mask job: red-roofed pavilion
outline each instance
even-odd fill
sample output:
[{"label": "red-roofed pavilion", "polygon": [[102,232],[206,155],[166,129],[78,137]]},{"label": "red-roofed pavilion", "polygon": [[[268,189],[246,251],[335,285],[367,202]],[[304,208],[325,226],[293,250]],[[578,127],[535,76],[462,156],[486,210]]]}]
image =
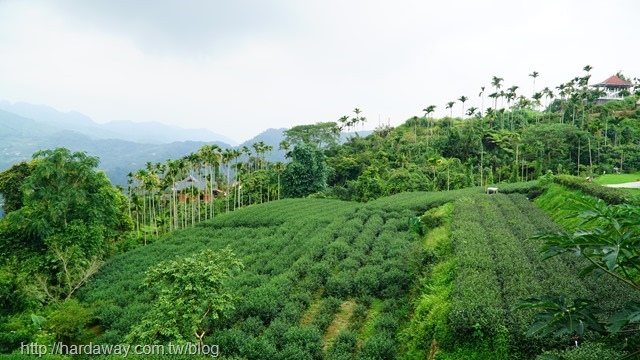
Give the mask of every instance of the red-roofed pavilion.
[{"label": "red-roofed pavilion", "polygon": [[609,101],[614,100],[620,100],[624,98],[624,96],[629,94],[629,89],[634,85],[614,75],[599,83],[591,85],[603,91],[604,95],[598,98],[597,101],[598,104],[603,104]]}]

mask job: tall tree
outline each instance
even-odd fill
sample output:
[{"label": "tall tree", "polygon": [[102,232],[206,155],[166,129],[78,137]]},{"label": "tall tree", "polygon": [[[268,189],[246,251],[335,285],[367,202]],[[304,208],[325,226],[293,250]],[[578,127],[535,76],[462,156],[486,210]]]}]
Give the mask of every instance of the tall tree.
[{"label": "tall tree", "polygon": [[284,187],[284,193],[285,197],[294,197],[292,198],[304,197],[314,193],[322,191],[326,189],[329,170],[326,164],[325,156],[319,148],[309,144],[302,144],[295,147],[292,153],[292,161],[287,164],[282,174],[282,180]]},{"label": "tall tree", "polygon": [[419,120],[418,116],[413,116],[411,119],[412,124],[413,122],[414,130],[414,143],[417,143],[417,125],[419,121]]},{"label": "tall tree", "polygon": [[532,94],[535,94],[535,85],[536,79],[539,75],[540,74],[536,71],[533,71],[529,76],[533,78],[533,81]]},{"label": "tall tree", "polygon": [[361,109],[357,108],[356,107],[353,111],[356,115],[356,117],[352,120],[354,121],[354,125],[357,131],[357,126],[360,121],[360,117]]},{"label": "tall tree", "polygon": [[281,196],[281,175],[285,168],[284,164],[281,162],[277,162],[273,164],[273,169],[277,174],[277,200],[280,200]]},{"label": "tall tree", "polygon": [[433,134],[433,123],[432,114],[434,113],[436,106],[437,105],[430,105],[424,109],[423,108],[423,112],[425,112],[425,118],[426,116],[429,121],[430,133],[431,137]]},{"label": "tall tree", "polygon": [[450,109],[450,118],[452,118],[452,109],[455,104],[455,102],[453,101],[451,101],[446,104],[446,109]]},{"label": "tall tree", "polygon": [[46,272],[37,279],[44,297],[54,301],[69,297],[97,268],[100,258],[108,252],[109,244],[123,238],[132,228],[133,224],[127,213],[125,197],[112,186],[104,173],[95,170],[99,162],[98,158],[89,156],[83,152],[72,152],[65,148],[37,151],[33,156],[33,170],[21,185],[23,196],[23,206],[15,211],[8,213],[3,230],[16,236],[6,237],[0,234],[0,253],[26,254],[25,248],[29,247],[30,257],[36,255]]},{"label": "tall tree", "polygon": [[464,105],[465,103],[468,99],[469,98],[465,96],[461,96],[458,100],[462,103],[462,113],[461,117],[464,118],[464,107],[465,107]]},{"label": "tall tree", "polygon": [[294,146],[299,144],[306,143],[322,148],[336,145],[340,134],[340,129],[335,122],[323,122],[310,125],[301,125],[295,126],[285,131],[285,139],[286,143]]},{"label": "tall tree", "polygon": [[483,86],[482,85],[481,90],[478,96],[481,98],[481,103],[480,116],[483,116],[484,112],[484,97],[485,87]]},{"label": "tall tree", "polygon": [[499,95],[499,90],[501,87],[502,86],[501,83],[504,79],[496,76],[493,76],[492,81],[492,83],[491,83],[495,90],[494,101],[494,111],[497,111],[497,99]]}]

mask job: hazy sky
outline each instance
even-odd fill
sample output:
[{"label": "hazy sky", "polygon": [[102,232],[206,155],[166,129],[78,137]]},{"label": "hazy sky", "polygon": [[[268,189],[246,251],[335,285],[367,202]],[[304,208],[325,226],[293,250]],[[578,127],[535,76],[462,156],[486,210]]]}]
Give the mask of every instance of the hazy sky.
[{"label": "hazy sky", "polygon": [[[537,1],[491,0],[470,1],[388,0],[136,0],[0,0],[0,99],[48,105],[62,111],[77,110],[102,123],[114,120],[157,121],[189,128],[205,127],[241,142],[266,129],[337,120],[358,106],[373,128],[380,121],[398,125],[433,103],[438,117],[449,113],[444,104],[465,95],[469,98],[464,107],[480,107],[480,86],[490,87],[491,76],[504,77],[504,88],[518,84],[520,93],[531,96],[533,83],[529,73],[539,72],[535,88],[554,87],[584,73],[583,66],[592,65],[592,83],[601,81],[619,71],[630,77],[640,77],[639,0],[606,1],[564,0]],[[457,102],[452,112],[459,117],[461,105]]]}]

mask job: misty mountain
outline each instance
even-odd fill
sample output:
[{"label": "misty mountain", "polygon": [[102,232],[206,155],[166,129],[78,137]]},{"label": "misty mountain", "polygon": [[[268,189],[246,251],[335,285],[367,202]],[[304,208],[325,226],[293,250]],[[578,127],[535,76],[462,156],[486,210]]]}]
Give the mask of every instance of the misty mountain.
[{"label": "misty mountain", "polygon": [[[267,159],[272,162],[287,162],[285,157],[286,153],[284,150],[280,150],[280,144],[285,138],[285,133],[288,129],[284,128],[274,129],[275,128],[270,128],[252,138],[251,139],[240,144],[236,148],[241,149],[245,146],[254,152],[252,145],[261,141],[268,145],[272,146],[273,150],[268,154],[265,155]],[[349,132],[341,133],[338,142],[342,144],[348,141],[349,138],[357,136],[365,137],[374,132],[370,130],[365,131]],[[239,159],[244,160],[244,156]]]},{"label": "misty mountain", "polygon": [[[30,160],[35,151],[65,147],[72,151],[82,151],[91,156],[97,156],[100,160],[99,168],[104,171],[114,185],[126,185],[127,174],[145,167],[146,162],[163,163],[170,159],[175,160],[196,151],[206,144],[215,144],[223,149],[232,147],[229,143],[222,141],[207,141],[212,133],[205,130],[187,130],[155,123],[136,123],[125,121],[119,121],[100,125],[78,112],[62,113],[50,107],[20,103],[13,104],[0,100],[0,172],[21,161]],[[280,143],[285,137],[286,128],[275,129],[271,128],[234,147],[240,149],[246,146],[254,153],[253,144],[262,141],[274,149],[266,155],[267,160],[273,162],[286,162],[284,151],[279,149]],[[361,131],[356,135],[352,133],[342,134],[340,141],[345,142],[350,136],[365,136],[371,131]],[[4,110],[2,108],[14,108],[19,114]]]},{"label": "misty mountain", "polygon": [[212,132],[206,129],[185,129],[156,122],[113,121],[105,124],[98,124],[86,115],[74,111],[68,112],[61,112],[51,107],[44,105],[37,105],[21,102],[13,103],[6,101],[0,101],[0,109],[34,121],[51,129],[75,131],[96,139],[116,139],[155,144],[169,143],[179,141],[188,141],[221,142],[226,144],[235,145],[235,141],[223,135]]},{"label": "misty mountain", "polygon": [[233,145],[238,143],[233,140],[220,134],[214,133],[206,129],[185,129],[174,126],[162,124],[157,122],[113,121],[99,126],[111,133],[117,134],[116,138],[130,141],[148,143],[167,143],[179,141],[221,142],[226,144]]},{"label": "misty mountain", "polygon": [[[144,167],[147,162],[156,163],[163,163],[168,159],[177,159],[196,151],[205,144],[213,144],[209,142],[197,142],[193,141],[175,142],[167,144],[159,144],[137,143],[129,141],[116,139],[94,139],[82,133],[66,130],[62,130],[44,136],[34,137],[20,135],[14,136],[0,137],[0,172],[21,161],[28,161],[36,151],[46,149],[54,149],[58,147],[65,147],[72,151],[82,151],[91,156],[96,156],[101,160],[98,168],[104,171],[113,184],[125,186],[127,179],[126,175],[130,172],[134,172]],[[230,146],[221,142],[213,142],[219,146],[225,148]],[[4,129],[1,121],[0,129]]]},{"label": "misty mountain", "polygon": [[5,139],[18,136],[29,136],[36,137],[51,134],[59,130],[54,127],[39,123],[34,120],[20,116],[10,112],[0,110],[0,139]]}]

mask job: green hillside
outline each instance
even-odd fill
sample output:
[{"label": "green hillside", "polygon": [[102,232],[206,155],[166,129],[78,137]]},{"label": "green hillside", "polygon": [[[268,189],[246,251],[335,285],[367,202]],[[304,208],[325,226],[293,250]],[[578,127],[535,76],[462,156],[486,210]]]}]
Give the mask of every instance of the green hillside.
[{"label": "green hillside", "polygon": [[[359,108],[335,121],[288,128],[278,146],[261,141],[238,149],[191,142],[162,147],[139,146],[119,141],[95,141],[71,132],[59,132],[40,139],[50,148],[63,141],[72,149],[40,150],[33,142],[33,159],[0,172],[0,187],[7,216],[0,221],[0,353],[19,359],[24,344],[182,346],[214,346],[225,359],[616,359],[640,355],[640,203],[634,191],[611,188],[598,184],[632,178],[640,169],[640,109],[636,109],[638,93],[601,105],[599,90],[588,87],[589,69],[586,75],[569,81],[560,95],[542,107],[540,92],[530,101],[509,88],[507,107],[498,108],[500,78],[494,76],[493,108],[470,108],[465,117],[433,119],[434,104],[398,127],[380,126],[364,138],[356,134],[341,144],[340,135],[366,121]],[[274,150],[286,154],[284,163],[271,161]],[[112,168],[122,175],[115,187],[113,172],[97,170]],[[5,153],[17,156],[14,148],[3,147]],[[101,161],[91,153],[109,153]]]},{"label": "green hillside", "polygon": [[[283,200],[244,208],[202,223],[194,228],[178,231],[153,244],[113,258],[80,293],[79,298],[95,311],[98,322],[94,328],[95,342],[123,343],[134,325],[140,323],[150,309],[155,295],[142,286],[145,272],[152,265],[190,255],[205,249],[220,250],[229,246],[246,267],[229,284],[238,298],[233,313],[209,324],[211,330],[204,343],[219,345],[225,355],[235,355],[249,359],[277,358],[344,359],[423,359],[434,348],[431,339],[435,339],[442,359],[472,358],[530,358],[551,347],[562,347],[563,338],[527,338],[523,335],[533,320],[533,311],[510,311],[517,301],[549,289],[566,292],[570,298],[591,297],[607,305],[608,311],[630,299],[628,294],[611,301],[609,293],[624,293],[616,283],[579,278],[575,261],[557,258],[543,264],[538,254],[541,243],[525,240],[536,232],[560,229],[542,211],[520,194],[487,196],[479,188],[448,192],[400,194],[368,204],[316,199]],[[410,219],[425,212],[420,223],[423,230],[410,225]],[[422,203],[421,210],[410,210]],[[520,191],[531,185],[522,184]]]},{"label": "green hillside", "polygon": [[[413,233],[408,231],[408,220],[413,214],[409,211],[384,212],[380,208],[341,201],[305,199],[301,200],[286,200],[245,208],[184,231],[178,232],[148,247],[138,249],[113,259],[82,293],[81,298],[99,309],[100,326],[105,329],[100,341],[122,342],[130,327],[140,321],[148,309],[152,294],[140,290],[145,270],[152,264],[197,252],[204,248],[220,249],[229,246],[243,262],[245,270],[233,280],[233,288],[239,299],[234,312],[227,318],[212,324],[215,330],[207,342],[219,344],[227,354],[236,354],[250,358],[264,358],[268,354],[286,353],[297,358],[320,357],[327,344],[350,341],[353,335],[364,351],[378,352],[382,343],[388,353],[396,346],[395,334],[408,310],[407,294],[412,281],[411,275],[420,262]],[[372,325],[377,330],[371,335],[362,330]]]}]

